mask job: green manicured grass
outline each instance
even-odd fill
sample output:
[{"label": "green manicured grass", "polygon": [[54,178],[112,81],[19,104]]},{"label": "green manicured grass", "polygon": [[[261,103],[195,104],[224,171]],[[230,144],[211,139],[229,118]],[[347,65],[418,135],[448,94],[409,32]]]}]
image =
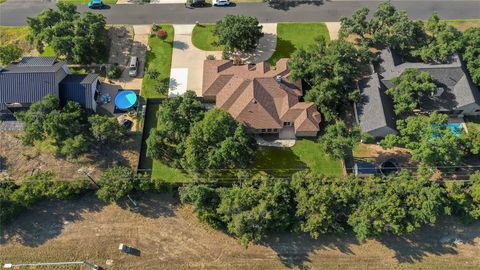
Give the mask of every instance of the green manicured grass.
[{"label": "green manicured grass", "polygon": [[44,49],[43,53],[39,54],[42,56],[54,56],[56,55],[53,48],[49,46],[46,46]]},{"label": "green manicured grass", "polygon": [[[59,2],[62,2],[69,3],[77,5],[81,5],[86,4],[91,1],[89,0],[59,0]],[[103,0],[101,1],[105,4],[116,4],[117,0]]]},{"label": "green manicured grass", "polygon": [[13,44],[15,44],[21,48],[24,53],[27,53],[34,48],[28,43],[27,39],[27,36],[29,32],[29,28],[26,26],[15,27],[11,26],[0,26],[0,45]]},{"label": "green manicured grass", "polygon": [[156,85],[160,82],[165,81],[163,82],[169,81],[171,65],[173,47],[173,43],[174,29],[172,25],[161,25],[161,27],[167,31],[168,35],[166,39],[162,40],[156,37],[150,37],[148,42],[151,49],[147,54],[146,66],[146,70],[157,70],[160,74],[158,78],[154,80],[150,78],[147,74],[144,77],[142,88],[142,96],[147,98],[162,97],[166,97],[165,94],[158,93],[155,89]]},{"label": "green manicured grass", "polygon": [[214,24],[201,24],[203,25],[198,25],[194,27],[192,34],[192,42],[194,46],[202,50],[207,51],[219,51],[223,50],[223,46],[216,46],[212,44],[216,41],[216,39],[213,35],[213,31],[215,26]]},{"label": "green manicured grass", "polygon": [[460,31],[464,31],[469,28],[474,27],[480,27],[480,19],[469,19],[465,20],[446,20],[446,22],[450,25],[454,26],[456,28]]},{"label": "green manicured grass", "polygon": [[343,175],[343,169],[340,161],[329,158],[323,151],[318,143],[312,140],[302,139],[304,140],[298,140],[292,148],[260,147],[254,167],[255,170],[263,171],[276,176],[289,176],[298,171],[309,168],[312,171],[319,174],[330,175]]},{"label": "green manicured grass", "polygon": [[290,57],[293,52],[298,49],[307,47],[314,43],[316,37],[323,36],[328,42],[330,39],[328,29],[324,23],[279,23],[277,26],[277,42],[276,51],[269,60],[269,64],[275,65],[278,60],[282,58],[286,58]]}]

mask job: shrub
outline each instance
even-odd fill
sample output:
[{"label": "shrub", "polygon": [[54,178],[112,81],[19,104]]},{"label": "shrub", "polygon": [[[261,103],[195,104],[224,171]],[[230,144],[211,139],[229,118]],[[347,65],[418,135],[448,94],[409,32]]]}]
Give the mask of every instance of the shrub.
[{"label": "shrub", "polygon": [[167,38],[168,33],[163,29],[158,29],[156,32],[156,36],[161,39],[164,40]]},{"label": "shrub", "polygon": [[147,73],[148,77],[154,80],[158,78],[160,74],[160,72],[154,69],[150,70],[148,70]]},{"label": "shrub", "polygon": [[107,77],[110,79],[117,79],[121,76],[122,70],[117,64],[111,65],[107,72]]},{"label": "shrub", "polygon": [[108,169],[102,174],[98,182],[100,187],[97,193],[97,197],[101,200],[108,203],[117,201],[126,196],[130,192],[134,189],[133,173],[129,167],[116,166]]},{"label": "shrub", "polygon": [[26,177],[20,186],[16,186],[13,182],[0,182],[0,203],[1,207],[0,216],[0,224],[5,224],[11,221],[19,214],[23,211],[31,207],[41,199],[66,199],[73,196],[78,196],[80,195],[90,188],[90,183],[84,180],[68,181],[61,181],[54,179],[54,175],[52,172],[45,171],[39,172],[29,177]]},{"label": "shrub", "polygon": [[162,29],[162,27],[160,25],[156,24],[155,23],[152,27],[152,32],[155,33],[160,29]]},{"label": "shrub", "polygon": [[167,94],[169,89],[169,85],[168,81],[164,80],[157,82],[156,86],[155,87],[156,92],[160,94]]},{"label": "shrub", "polygon": [[208,60],[215,60],[216,59],[214,55],[209,55],[205,58]]}]

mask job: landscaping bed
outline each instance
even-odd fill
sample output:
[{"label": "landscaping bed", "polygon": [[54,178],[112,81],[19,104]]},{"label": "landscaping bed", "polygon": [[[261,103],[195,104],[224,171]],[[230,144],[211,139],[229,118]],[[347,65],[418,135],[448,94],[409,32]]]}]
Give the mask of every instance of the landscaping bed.
[{"label": "landscaping bed", "polygon": [[[165,40],[162,40],[155,36],[149,38],[148,42],[150,49],[147,53],[145,72],[146,72],[143,80],[142,91],[142,96],[149,98],[166,97],[168,93],[159,93],[156,89],[157,83],[168,83],[170,76],[171,62],[173,47],[174,30],[172,25],[161,25],[162,28],[167,31],[167,36]],[[156,79],[152,78],[148,75],[148,72],[153,70],[157,71],[159,74]]]},{"label": "landscaping bed", "polygon": [[324,23],[319,22],[317,23],[278,23],[277,28],[277,43],[276,50],[272,57],[269,59],[269,63],[273,65],[281,58],[289,58],[294,51],[301,48],[305,48],[313,44],[317,37],[322,36],[328,41],[330,40],[328,29]]}]

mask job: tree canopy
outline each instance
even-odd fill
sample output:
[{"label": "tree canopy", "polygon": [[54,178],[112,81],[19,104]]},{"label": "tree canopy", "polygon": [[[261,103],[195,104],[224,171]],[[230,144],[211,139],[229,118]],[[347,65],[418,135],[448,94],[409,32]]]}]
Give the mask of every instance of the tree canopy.
[{"label": "tree canopy", "polygon": [[296,215],[300,222],[300,226],[301,230],[308,233],[314,238],[318,238],[320,235],[328,233],[337,233],[342,232],[349,227],[347,223],[347,218],[355,208],[360,198],[361,191],[360,180],[355,178],[337,178],[333,177],[317,176],[309,172],[298,172],[292,176],[292,187],[296,204]]},{"label": "tree canopy", "polygon": [[342,121],[338,121],[334,124],[330,125],[326,128],[325,133],[319,140],[319,142],[326,153],[331,157],[335,159],[343,160],[352,150],[355,145],[360,142],[361,138],[361,133],[360,128],[356,127],[349,129],[346,124]]},{"label": "tree canopy", "polygon": [[193,126],[190,133],[185,141],[185,154],[183,162],[183,167],[189,171],[198,173],[203,172],[207,172],[210,170],[223,170],[245,168],[252,162],[255,149],[255,144],[251,137],[246,133],[246,129],[242,124],[238,123],[230,116],[228,112],[216,108],[207,112],[204,118]]},{"label": "tree canopy", "polygon": [[388,1],[379,4],[371,19],[368,20],[369,9],[365,7],[355,11],[351,17],[343,17],[340,19],[341,27],[339,32],[341,37],[344,38],[350,35],[357,35],[360,44],[381,49],[388,47],[401,52],[408,52],[412,49],[420,47],[426,42],[426,35],[421,21],[414,21],[409,19],[405,11],[399,11]]},{"label": "tree canopy", "polygon": [[103,144],[108,143],[113,143],[117,142],[125,135],[126,131],[124,127],[117,121],[117,119],[109,116],[103,115],[94,114],[87,119],[90,124],[90,129],[93,136],[96,141]]},{"label": "tree canopy", "polygon": [[216,23],[213,34],[217,39],[216,44],[224,46],[224,52],[232,53],[239,52],[251,52],[256,49],[260,38],[263,36],[262,27],[255,17],[243,15],[226,15],[224,18]]},{"label": "tree canopy", "polygon": [[135,186],[135,182],[133,173],[130,168],[121,166],[118,166],[109,168],[103,172],[98,181],[99,188],[96,193],[98,198],[105,202],[111,203],[119,200],[124,197],[133,190]]},{"label": "tree canopy", "polygon": [[9,44],[1,46],[0,47],[0,64],[4,65],[5,66],[19,59],[22,55],[22,50],[17,45],[13,44]]},{"label": "tree canopy", "polygon": [[419,99],[424,95],[434,93],[436,90],[436,86],[431,75],[427,72],[421,72],[416,69],[408,68],[400,75],[402,76],[395,78],[392,82],[396,85],[392,88],[386,90],[386,93],[392,97],[394,104],[394,110],[397,115],[401,115],[406,113],[410,113],[418,107]]},{"label": "tree canopy", "polygon": [[424,225],[433,225],[436,221],[444,212],[444,198],[443,191],[437,184],[432,182],[426,177],[411,174],[406,171],[403,171],[398,174],[384,178],[367,179],[368,181],[364,184],[358,206],[354,210],[348,219],[348,223],[352,226],[353,230],[356,234],[358,239],[362,241],[370,237],[374,237],[386,232],[390,232],[396,235],[400,235],[410,233]]},{"label": "tree canopy", "polygon": [[411,116],[403,120],[397,120],[397,127],[399,134],[395,135],[389,134],[381,141],[381,145],[388,148],[395,146],[400,146],[408,148],[412,153],[413,159],[418,161],[427,166],[433,168],[441,168],[446,169],[460,164],[463,154],[461,146],[461,140],[453,134],[448,125],[448,115],[433,113],[428,116],[425,115]]},{"label": "tree canopy", "polygon": [[429,35],[427,35],[427,42],[413,52],[413,55],[419,56],[424,62],[434,62],[439,63],[446,62],[451,54],[459,51],[461,33],[454,27],[441,20],[437,13],[433,13],[431,17],[427,21],[424,28]]},{"label": "tree canopy", "polygon": [[39,52],[43,52],[46,45],[52,47],[56,55],[65,57],[67,61],[75,63],[88,64],[93,62],[98,63],[108,52],[109,40],[107,31],[105,18],[102,14],[87,12],[81,14],[76,11],[76,6],[69,3],[59,2],[56,9],[47,9],[43,11],[36,17],[28,18],[27,23],[30,29],[28,40],[36,47]]},{"label": "tree canopy", "polygon": [[202,120],[206,109],[204,105],[196,97],[195,91],[187,91],[184,95],[173,99],[167,99],[161,105],[157,115],[159,124],[156,129],[152,129],[147,140],[147,155],[152,158],[166,162],[178,167],[180,159],[184,156],[185,141],[190,132],[191,127],[196,123]]},{"label": "tree canopy", "polygon": [[314,45],[306,49],[297,50],[292,56],[289,62],[289,66],[291,70],[291,75],[293,80],[301,79],[310,85],[311,89],[306,92],[305,100],[313,102],[317,105],[327,121],[335,119],[349,102],[358,100],[359,94],[356,84],[356,79],[361,75],[361,65],[368,63],[371,58],[370,53],[364,48],[356,49],[351,43],[344,40],[336,40],[327,44],[324,38],[320,36]]},{"label": "tree canopy", "polygon": [[472,80],[475,84],[480,85],[480,46],[477,44],[480,44],[480,27],[470,28],[465,31],[462,35],[460,41],[461,52],[463,53],[463,58],[467,64],[467,68],[472,78]]}]

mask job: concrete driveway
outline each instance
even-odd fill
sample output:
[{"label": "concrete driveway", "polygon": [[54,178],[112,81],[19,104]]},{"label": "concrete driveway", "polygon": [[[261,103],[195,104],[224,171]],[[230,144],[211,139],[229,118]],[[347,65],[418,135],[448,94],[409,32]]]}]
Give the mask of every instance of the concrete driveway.
[{"label": "concrete driveway", "polygon": [[[198,97],[202,95],[203,69],[203,62],[208,55],[214,55],[216,59],[221,59],[221,52],[205,51],[196,48],[192,43],[192,32],[195,25],[193,23],[188,25],[174,25],[175,34],[174,35],[172,61],[172,70],[177,71],[181,69],[188,74],[187,85],[187,89],[195,91]],[[170,86],[169,95],[176,95],[176,86],[172,85]],[[175,72],[171,74],[176,74]]]},{"label": "concrete driveway", "polygon": [[[204,51],[195,47],[192,42],[192,32],[195,25],[190,24],[188,25],[174,25],[175,34],[173,44],[172,66],[172,70],[171,74],[177,74],[181,77],[185,77],[185,71],[187,74],[187,89],[195,91],[198,96],[202,96],[203,70],[203,63],[208,55],[213,55],[217,59],[222,59],[222,51]],[[268,23],[266,24],[261,24],[263,27],[264,36],[260,39],[258,48],[254,53],[242,55],[242,59],[247,62],[256,63],[268,60],[275,51],[276,43],[276,33],[277,23]],[[169,91],[169,96],[178,96],[178,88],[175,83],[171,83]],[[173,78],[173,82],[178,81],[177,78]]]}]

